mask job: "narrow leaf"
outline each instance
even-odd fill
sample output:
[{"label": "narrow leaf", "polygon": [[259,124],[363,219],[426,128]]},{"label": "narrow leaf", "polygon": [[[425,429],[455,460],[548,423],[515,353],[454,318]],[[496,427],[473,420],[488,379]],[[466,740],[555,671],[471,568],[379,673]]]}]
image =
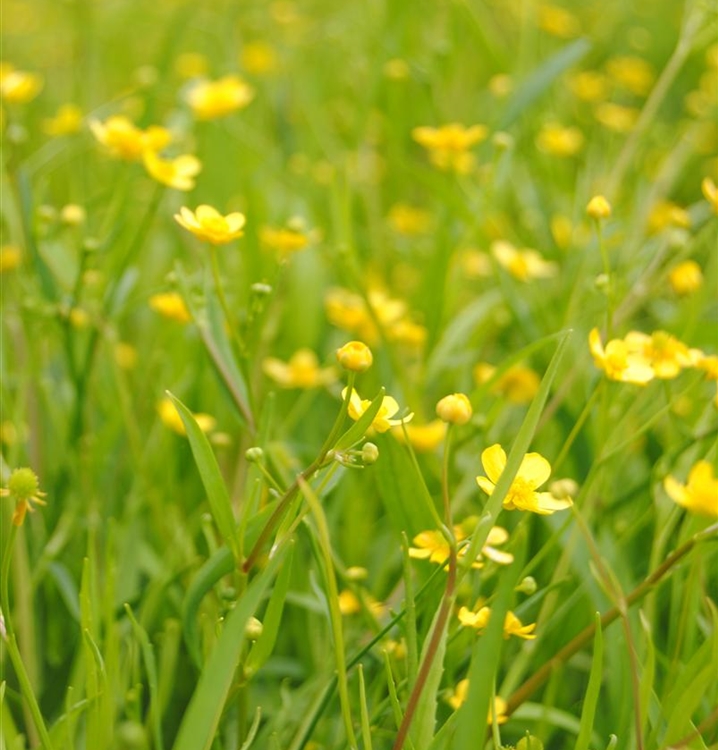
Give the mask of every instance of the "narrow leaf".
[{"label": "narrow leaf", "polygon": [[593,657],[587,690],[585,695],[583,709],[581,715],[580,729],[574,750],[588,750],[594,723],[596,708],[600,691],[603,671],[603,638],[601,624],[601,615],[597,612],[595,616],[596,632],[595,630]]}]

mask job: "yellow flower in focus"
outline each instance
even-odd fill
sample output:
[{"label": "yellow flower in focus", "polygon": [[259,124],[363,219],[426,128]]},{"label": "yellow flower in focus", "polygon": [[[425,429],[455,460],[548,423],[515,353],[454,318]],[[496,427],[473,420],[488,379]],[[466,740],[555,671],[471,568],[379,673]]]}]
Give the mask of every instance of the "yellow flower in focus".
[{"label": "yellow flower in focus", "polygon": [[19,247],[12,245],[4,245],[0,247],[0,273],[4,273],[12,271],[18,268],[22,262],[22,254]]},{"label": "yellow flower in focus", "polygon": [[226,244],[243,235],[243,230],[246,220],[242,213],[236,212],[223,216],[214,208],[208,205],[199,205],[195,212],[183,206],[179,214],[175,214],[174,218],[180,225],[200,239],[215,245]]},{"label": "yellow flower in focus", "polygon": [[275,49],[268,42],[261,40],[257,40],[244,45],[241,52],[239,61],[241,65],[248,73],[259,76],[272,74],[278,69],[279,63]]},{"label": "yellow flower in focus", "polygon": [[[453,694],[448,699],[448,703],[455,711],[465,702],[468,696],[469,684],[469,679],[463,679],[457,685]],[[489,709],[488,722],[493,724],[493,717],[495,714],[497,724],[504,724],[509,720],[506,714],[508,707],[508,703],[502,698],[497,695],[494,699],[493,712]]]},{"label": "yellow flower in focus", "polygon": [[654,234],[662,231],[667,228],[674,227],[689,229],[691,225],[690,217],[688,213],[685,209],[673,202],[665,200],[661,200],[654,205],[648,217],[648,233]]},{"label": "yellow flower in focus", "polygon": [[197,119],[202,120],[209,120],[223,117],[247,106],[254,97],[254,89],[237,76],[229,75],[215,81],[200,81],[190,91],[187,96],[187,101]]},{"label": "yellow flower in focus", "polygon": [[[537,492],[536,490],[548,480],[551,472],[551,467],[548,461],[538,453],[529,453],[524,456],[518,471],[503,501],[503,507],[508,510],[523,510],[545,515],[569,508],[573,503],[571,498],[557,499],[549,492]],[[477,483],[482,490],[491,496],[506,466],[506,454],[498,443],[482,451],[481,460],[488,477],[481,476],[477,477]]]},{"label": "yellow flower in focus", "polygon": [[564,8],[549,4],[541,4],[538,8],[538,24],[539,28],[548,33],[559,38],[566,39],[572,38],[580,34],[581,28],[578,19],[571,12]]},{"label": "yellow flower in focus", "polygon": [[628,133],[633,129],[640,114],[638,109],[617,104],[610,102],[601,102],[595,107],[594,112],[595,118],[601,125],[614,132],[623,134]]},{"label": "yellow flower in focus", "polygon": [[615,339],[608,342],[604,349],[598,329],[594,327],[589,334],[589,347],[596,366],[604,371],[608,379],[629,383],[643,385],[653,379],[655,374],[647,358],[642,353],[630,348],[626,342],[620,339]]},{"label": "yellow flower in focus", "polygon": [[639,57],[627,56],[621,56],[610,59],[606,65],[606,71],[615,84],[638,96],[646,96],[650,91],[656,76],[651,65],[645,60]]},{"label": "yellow flower in focus", "polygon": [[436,412],[440,419],[448,424],[463,425],[469,422],[472,416],[473,412],[471,404],[467,396],[462,393],[455,393],[444,397],[436,404]]},{"label": "yellow flower in focus", "polygon": [[261,243],[268,248],[276,252],[282,257],[288,256],[305,248],[309,243],[310,239],[308,234],[300,229],[292,226],[278,228],[264,227],[259,231],[259,238]]},{"label": "yellow flower in focus", "polygon": [[286,363],[276,358],[268,357],[262,362],[262,368],[265,374],[281,386],[287,388],[297,388],[308,389],[326,385],[335,381],[337,377],[336,371],[332,368],[320,369],[316,354],[312,350],[304,348],[294,353]]},{"label": "yellow flower in focus", "polygon": [[688,475],[688,480],[686,485],[681,484],[671,475],[666,476],[664,480],[664,489],[673,501],[690,511],[699,514],[718,518],[718,479],[715,478],[713,465],[707,461],[701,460],[692,467]]},{"label": "yellow flower in focus", "polygon": [[373,362],[373,356],[369,347],[361,341],[350,341],[337,350],[336,354],[337,360],[342,367],[347,370],[360,373],[364,372],[370,368]]},{"label": "yellow flower in focus", "polygon": [[11,522],[16,526],[21,526],[28,511],[34,511],[33,504],[43,506],[47,504],[43,499],[47,494],[39,490],[39,481],[37,476],[30,468],[24,467],[13,470],[8,481],[8,487],[0,489],[0,496],[13,498],[16,504]]},{"label": "yellow flower in focus", "polygon": [[[176,433],[181,436],[186,436],[186,430],[181,418],[174,404],[170,398],[163,398],[157,405],[157,411],[161,421],[167,427]],[[207,433],[211,431],[216,425],[216,420],[210,415],[202,413],[192,413],[195,419],[202,432]]]},{"label": "yellow flower in focus", "polygon": [[150,307],[164,317],[171,320],[181,323],[189,323],[192,319],[191,314],[182,296],[176,292],[165,292],[152,295],[149,300]]},{"label": "yellow flower in focus", "polygon": [[[371,427],[380,433],[387,432],[390,428],[410,421],[413,417],[413,412],[400,419],[392,418],[399,412],[399,406],[397,401],[391,396],[384,396],[382,404],[372,422]],[[352,389],[348,409],[348,414],[354,421],[358,421],[371,404],[371,400],[361,399],[355,389]],[[342,389],[342,399],[346,398],[347,388]]]},{"label": "yellow flower in focus", "polygon": [[536,145],[542,151],[550,155],[560,157],[570,157],[579,153],[583,147],[584,141],[584,136],[580,129],[573,127],[564,127],[556,123],[549,123],[543,126],[536,139]]},{"label": "yellow flower in focus", "polygon": [[668,279],[671,287],[675,293],[682,296],[691,294],[696,291],[702,286],[703,280],[703,276],[701,268],[698,263],[692,260],[687,260],[674,267],[669,273]]},{"label": "yellow flower in focus", "polygon": [[474,156],[469,150],[488,136],[488,128],[483,125],[475,125],[467,127],[457,123],[453,123],[437,128],[423,126],[415,128],[412,132],[413,139],[428,151],[430,160],[434,166],[446,171],[453,171],[460,174],[468,174],[474,167]]},{"label": "yellow flower in focus", "polygon": [[91,120],[89,124],[91,131],[99,143],[104,146],[112,157],[130,161],[136,161],[141,159],[145,151],[159,151],[166,147],[171,141],[171,134],[167,129],[159,126],[151,126],[147,129],[143,130],[134,125],[129,118],[123,115],[115,115],[108,118],[104,123],[97,120]]},{"label": "yellow flower in focus", "polygon": [[674,336],[663,331],[655,331],[650,336],[641,332],[633,331],[627,334],[624,340],[630,350],[638,353],[650,363],[656,377],[662,379],[671,379],[677,377],[682,369],[695,366],[702,353],[697,350],[692,350]]},{"label": "yellow flower in focus", "polygon": [[609,218],[611,214],[611,206],[607,199],[602,195],[593,196],[586,207],[586,212],[588,216],[596,220],[605,219]]},{"label": "yellow flower in focus", "polygon": [[[511,635],[528,640],[533,640],[537,636],[532,632],[536,629],[536,624],[523,625],[518,617],[512,611],[507,611],[504,621],[503,630],[504,639],[508,639]],[[458,619],[464,627],[470,627],[480,631],[486,628],[490,619],[491,611],[489,607],[485,606],[480,608],[477,612],[473,612],[466,607],[461,607],[458,613]]]},{"label": "yellow flower in focus", "polygon": [[54,137],[69,135],[77,133],[81,130],[83,117],[82,111],[77,105],[71,104],[65,104],[60,106],[54,117],[48,118],[43,121],[43,131],[48,135]]},{"label": "yellow flower in focus", "polygon": [[145,151],[143,155],[143,161],[149,175],[158,182],[172,188],[183,191],[192,190],[195,186],[195,178],[202,168],[201,162],[194,155],[182,155],[169,159],[163,159],[152,151]]},{"label": "yellow flower in focus", "polygon": [[[412,541],[415,547],[409,547],[409,556],[413,559],[426,559],[435,564],[443,565],[448,562],[450,555],[450,546],[443,534],[437,530],[425,530],[416,535]],[[505,544],[509,537],[508,533],[503,527],[493,526],[490,531],[485,544],[475,560],[471,561],[471,568],[479,569],[484,566],[484,557],[498,564],[505,565],[511,564],[515,558],[511,554],[495,548]],[[463,525],[455,525],[453,530],[456,541],[460,543],[467,539],[467,535]],[[464,544],[459,549],[457,557],[461,560],[465,558],[468,551],[468,545]]]},{"label": "yellow flower in focus", "polygon": [[[438,419],[423,425],[409,424],[405,426],[408,441],[417,452],[424,453],[433,451],[442,443],[446,434],[447,426],[442,420]],[[402,427],[394,427],[392,433],[400,442],[405,443],[404,431]]]},{"label": "yellow flower in focus", "polygon": [[406,236],[419,236],[427,233],[431,229],[432,217],[430,212],[404,203],[398,203],[392,206],[387,217],[387,221],[392,229],[399,234]]},{"label": "yellow flower in focus", "polygon": [[21,104],[27,103],[34,99],[39,93],[43,86],[43,79],[37,74],[16,69],[10,63],[3,63],[0,69],[0,96],[5,102]]},{"label": "yellow flower in focus", "polygon": [[718,188],[711,178],[707,177],[701,181],[701,189],[704,196],[711,206],[714,213],[718,214]]},{"label": "yellow flower in focus", "polygon": [[559,270],[555,262],[546,261],[536,250],[530,249],[517,250],[510,242],[499,240],[492,243],[491,252],[497,262],[515,278],[523,282],[537,278],[549,278],[555,276]]},{"label": "yellow flower in focus", "polygon": [[599,72],[589,70],[579,72],[573,75],[569,79],[569,86],[573,93],[579,98],[588,102],[597,102],[605,100],[609,92],[609,83],[605,76]]}]

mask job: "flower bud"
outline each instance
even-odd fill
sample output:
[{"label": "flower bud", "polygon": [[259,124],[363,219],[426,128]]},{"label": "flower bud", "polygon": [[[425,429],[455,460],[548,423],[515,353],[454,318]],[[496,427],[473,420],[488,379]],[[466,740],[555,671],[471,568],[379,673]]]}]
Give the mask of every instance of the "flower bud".
[{"label": "flower bud", "polygon": [[344,369],[355,372],[364,372],[371,367],[373,360],[372,352],[367,345],[359,341],[351,341],[346,344],[337,350],[336,354],[338,362]]},{"label": "flower bud", "polygon": [[260,447],[256,446],[250,448],[246,450],[245,455],[246,460],[253,463],[258,462],[263,458],[263,451]]},{"label": "flower bud", "polygon": [[522,581],[515,587],[515,591],[528,595],[533,595],[536,591],[538,587],[535,579],[531,576],[527,576],[522,579]]},{"label": "flower bud", "polygon": [[466,424],[471,418],[473,413],[471,404],[467,396],[462,393],[454,393],[443,398],[437,403],[436,410],[437,415],[445,422],[452,424],[461,425]]},{"label": "flower bud", "polygon": [[586,207],[586,211],[588,216],[596,220],[605,219],[610,217],[612,209],[610,204],[604,196],[600,195],[595,195],[589,202]]},{"label": "flower bud", "polygon": [[370,465],[376,463],[379,457],[379,451],[377,446],[374,443],[368,442],[363,445],[361,453],[361,457],[364,464]]},{"label": "flower bud", "polygon": [[254,617],[250,617],[245,627],[245,634],[248,640],[255,641],[262,635],[263,629],[263,625],[261,621]]}]

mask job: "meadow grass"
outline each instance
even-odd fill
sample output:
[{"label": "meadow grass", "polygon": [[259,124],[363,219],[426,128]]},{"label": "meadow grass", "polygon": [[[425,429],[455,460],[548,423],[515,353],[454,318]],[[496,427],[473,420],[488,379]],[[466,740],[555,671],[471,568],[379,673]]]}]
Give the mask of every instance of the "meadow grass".
[{"label": "meadow grass", "polygon": [[703,750],[718,747],[718,390],[718,17],[706,1],[540,3],[533,0],[188,2],[4,0],[2,10],[2,304],[0,749],[165,750],[542,750]]}]

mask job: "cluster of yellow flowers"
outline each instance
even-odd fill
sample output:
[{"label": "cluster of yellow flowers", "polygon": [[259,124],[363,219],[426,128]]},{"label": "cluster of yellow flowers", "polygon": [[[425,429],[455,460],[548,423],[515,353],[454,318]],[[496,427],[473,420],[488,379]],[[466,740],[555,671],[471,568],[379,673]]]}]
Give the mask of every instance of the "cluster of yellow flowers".
[{"label": "cluster of yellow flowers", "polygon": [[[491,613],[490,607],[484,606],[475,612],[464,606],[459,609],[458,618],[462,626],[472,628],[478,631],[483,631],[487,627]],[[511,611],[507,611],[505,617],[503,628],[505,638],[508,639],[511,635],[527,640],[532,640],[537,637],[533,632],[536,627],[536,623],[523,625],[520,619]]]},{"label": "cluster of yellow flowers", "polygon": [[[442,532],[437,530],[424,530],[412,539],[414,546],[409,548],[409,556],[413,559],[426,559],[435,564],[446,565],[450,556],[450,544]],[[490,531],[485,544],[475,560],[471,560],[471,567],[477,569],[484,568],[484,558],[501,565],[510,565],[514,559],[512,554],[496,549],[508,541],[509,533],[502,527],[494,526]],[[453,529],[456,541],[460,544],[468,538],[468,529],[476,524],[476,518],[469,518],[464,523],[455,525]],[[459,559],[465,558],[468,548],[465,544],[459,548]]]},{"label": "cluster of yellow flowers", "polygon": [[468,127],[457,123],[452,123],[437,128],[426,126],[417,127],[412,132],[413,139],[428,151],[430,162],[438,168],[445,171],[452,171],[458,174],[469,174],[475,166],[475,156],[470,150],[476,145],[484,140],[488,134],[488,127],[479,124]]}]

